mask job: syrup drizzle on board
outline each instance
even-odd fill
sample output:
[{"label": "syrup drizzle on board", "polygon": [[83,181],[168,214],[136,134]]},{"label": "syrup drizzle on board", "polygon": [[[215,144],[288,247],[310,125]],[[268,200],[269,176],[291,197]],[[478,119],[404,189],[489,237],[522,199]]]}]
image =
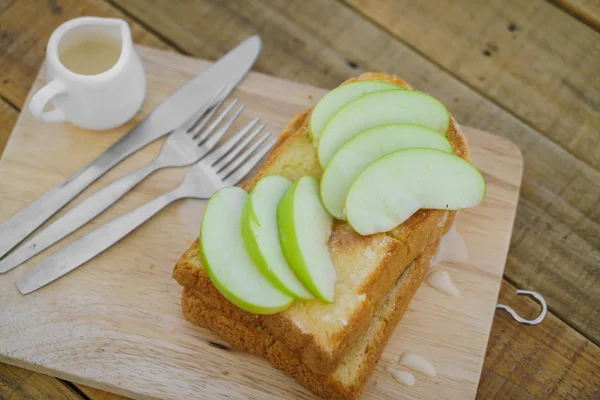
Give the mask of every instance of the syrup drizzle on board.
[{"label": "syrup drizzle on board", "polygon": [[390,373],[393,376],[395,380],[404,386],[413,386],[415,383],[415,377],[410,372],[397,369],[388,367],[386,367],[386,371]]},{"label": "syrup drizzle on board", "polygon": [[[459,263],[468,261],[468,249],[464,240],[460,234],[456,229],[456,225],[454,223],[451,228],[442,238],[437,252],[431,263],[432,267],[445,262]],[[429,286],[447,295],[454,297],[460,297],[460,290],[454,285],[450,276],[446,271],[442,271],[438,268],[433,268],[428,275],[425,281]]]},{"label": "syrup drizzle on board", "polygon": [[[223,351],[201,343],[205,340],[218,341],[213,333],[190,324],[181,314],[181,288],[171,277],[172,266],[188,244],[198,236],[199,223],[179,220],[178,207],[186,202],[170,205],[114,248],[105,252],[60,281],[48,286],[32,297],[20,295],[13,285],[21,270],[12,270],[0,284],[0,335],[5,340],[0,348],[0,360],[51,374],[60,374],[80,383],[138,398],[195,398],[211,400],[220,396],[272,399],[314,398],[308,391],[261,358],[236,351]],[[428,289],[418,291],[383,352],[383,358],[372,379],[379,384],[365,387],[364,399],[474,399],[495,307],[517,201],[522,167],[520,155],[516,147],[504,139],[473,128],[463,127],[471,147],[474,163],[490,178],[486,200],[479,207],[462,211],[457,215],[457,226],[469,247],[469,263],[479,268],[455,268],[451,273],[462,292],[461,298],[449,300]],[[62,124],[43,124],[24,111],[0,160],[0,219],[5,219],[52,188],[125,134],[130,125],[96,135]],[[274,133],[295,113],[314,104],[325,92],[319,89],[251,72],[234,93],[252,106],[252,115],[261,116]],[[148,77],[148,96],[142,112],[148,112],[167,96],[207,66],[203,61],[154,49],[138,47]],[[421,348],[434,356],[437,378],[421,380],[412,387],[402,387],[383,367],[387,365],[402,369],[396,362],[403,351]],[[177,185],[185,171],[181,169],[167,169],[139,185],[112,208],[122,214]],[[123,174],[141,166],[154,157],[160,148],[158,142],[143,149],[110,172],[87,190],[92,193]],[[97,348],[100,338],[113,350],[94,354],[94,368],[81,368],[81,349]],[[58,139],[70,152],[43,151],[39,143],[45,139],[49,145]],[[46,80],[43,70],[31,90],[38,91]],[[100,223],[116,217],[108,209],[107,214],[98,218]],[[63,346],[70,341],[76,341],[80,346]],[[151,274],[146,273],[149,264],[156,266]],[[190,210],[194,217],[202,215],[199,211]],[[42,345],[44,352],[30,351]],[[203,207],[204,201],[191,200]],[[23,268],[34,266],[34,260]],[[463,305],[461,312],[452,312]],[[30,156],[34,145],[35,157]]]},{"label": "syrup drizzle on board", "polygon": [[434,270],[428,275],[426,279],[426,283],[431,287],[447,295],[454,297],[460,297],[460,291],[453,283],[449,274],[445,271],[440,271],[439,268]]},{"label": "syrup drizzle on board", "polygon": [[414,371],[422,374],[429,377],[435,377],[437,374],[435,367],[427,360],[421,356],[413,352],[407,351],[402,354],[399,360],[399,364],[405,367]]},{"label": "syrup drizzle on board", "polygon": [[460,263],[468,260],[468,249],[464,240],[460,234],[456,229],[456,224],[453,224],[450,230],[443,235],[437,252],[431,263],[432,267],[441,263],[445,262]]}]

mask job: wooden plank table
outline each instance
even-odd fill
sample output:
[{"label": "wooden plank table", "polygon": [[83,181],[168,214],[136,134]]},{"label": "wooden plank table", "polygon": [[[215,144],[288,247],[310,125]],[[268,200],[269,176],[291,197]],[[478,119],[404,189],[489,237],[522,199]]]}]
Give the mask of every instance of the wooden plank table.
[{"label": "wooden plank table", "polygon": [[[530,328],[516,323],[505,313],[496,313],[478,393],[480,399],[563,398],[600,399],[600,202],[600,9],[597,0],[490,0],[485,2],[457,1],[334,0],[208,1],[185,2],[132,0],[0,0],[0,152],[7,140],[43,58],[45,45],[52,31],[63,21],[82,15],[122,17],[131,24],[135,42],[209,59],[216,59],[242,39],[256,32],[263,37],[264,48],[255,70],[331,89],[347,78],[368,70],[380,70],[397,74],[415,86],[441,99],[461,123],[498,133],[518,144],[524,154],[525,168],[520,203],[500,300],[511,305],[524,316],[536,315],[539,308],[532,299],[514,296],[517,288],[537,290],[548,300],[550,312],[544,323]],[[119,399],[123,398],[0,363],[0,399]]]}]

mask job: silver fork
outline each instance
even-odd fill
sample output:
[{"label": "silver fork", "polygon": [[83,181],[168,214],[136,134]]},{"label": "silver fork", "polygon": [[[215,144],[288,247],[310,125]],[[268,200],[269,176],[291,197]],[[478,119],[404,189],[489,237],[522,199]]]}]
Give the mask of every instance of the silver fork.
[{"label": "silver fork", "polygon": [[[0,274],[9,271],[75,231],[104,211],[144,179],[156,171],[164,168],[188,166],[196,162],[206,155],[218,142],[243,110],[243,106],[238,107],[231,117],[221,125],[226,116],[233,110],[237,103],[237,98],[203,131],[202,130],[225,100],[226,92],[224,87],[219,90],[211,101],[208,110],[204,107],[199,110],[169,135],[157,157],[147,165],[126,175],[85,199],[24,244],[0,261]],[[258,121],[257,117],[247,129],[250,130]]]},{"label": "silver fork", "polygon": [[254,120],[190,169],[178,187],[91,232],[58,251],[24,274],[16,282],[20,293],[27,294],[61,277],[107,249],[172,202],[185,198],[208,199],[218,189],[236,184],[258,164],[275,143],[275,138],[270,138],[270,133],[265,133],[253,142],[252,141],[262,130],[264,125],[259,126],[253,132],[247,134],[255,123]]}]

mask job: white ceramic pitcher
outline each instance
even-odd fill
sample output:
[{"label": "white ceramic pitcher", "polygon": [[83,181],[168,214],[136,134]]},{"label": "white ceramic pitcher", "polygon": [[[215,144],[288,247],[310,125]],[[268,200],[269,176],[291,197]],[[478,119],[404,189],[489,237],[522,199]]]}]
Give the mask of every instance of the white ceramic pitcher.
[{"label": "white ceramic pitcher", "polygon": [[[46,50],[47,84],[31,97],[29,111],[38,119],[44,122],[62,122],[67,121],[82,128],[97,130],[111,129],[123,124],[133,117],[142,105],[146,88],[145,74],[140,60],[134,48],[129,26],[125,20],[94,17],[80,17],[66,22],[56,29],[51,36]],[[55,108],[49,111],[44,110],[50,102]]]}]

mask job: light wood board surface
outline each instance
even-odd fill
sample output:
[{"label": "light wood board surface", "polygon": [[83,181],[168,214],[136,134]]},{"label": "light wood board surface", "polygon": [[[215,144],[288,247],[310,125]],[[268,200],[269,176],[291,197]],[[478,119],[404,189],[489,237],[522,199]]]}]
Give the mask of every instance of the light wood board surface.
[{"label": "light wood board surface", "polygon": [[[51,249],[0,278],[0,361],[47,373],[94,387],[138,398],[211,398],[227,395],[233,398],[311,398],[310,393],[260,358],[237,351],[225,351],[211,344],[222,342],[208,330],[194,327],[182,318],[180,307],[180,288],[170,275],[175,261],[196,237],[204,202],[187,200],[172,205],[111,249],[64,278],[28,296],[20,296],[13,283],[19,275],[57,249]],[[467,243],[470,257],[466,263],[440,265],[450,273],[462,293],[458,299],[447,297],[425,285],[421,287],[388,345],[380,363],[364,394],[364,398],[437,398],[460,399],[475,397],[512,229],[521,177],[522,162],[519,150],[510,142],[479,130],[465,128],[475,163],[485,175],[488,185],[487,199],[480,207],[459,213],[456,227]],[[66,178],[98,155],[176,88],[203,69],[205,62],[148,48],[139,48],[148,76],[148,95],[141,114],[127,125],[110,132],[97,133],[83,132],[68,125],[40,124],[26,111],[22,112],[0,163],[0,220],[5,219]],[[313,103],[325,92],[321,89],[253,73],[240,86],[235,94],[247,107],[239,124],[259,115],[273,132],[278,132],[288,118]],[[177,185],[185,170],[167,170],[160,172],[141,184],[121,201],[75,235],[80,235]],[[418,377],[413,388],[402,388],[383,368],[396,365],[399,355],[405,350],[415,351],[430,360],[438,370],[437,378]],[[160,143],[155,143],[122,163],[85,192],[86,196],[125,173],[151,160],[158,151]],[[36,91],[44,82],[42,72],[31,90]]]}]

